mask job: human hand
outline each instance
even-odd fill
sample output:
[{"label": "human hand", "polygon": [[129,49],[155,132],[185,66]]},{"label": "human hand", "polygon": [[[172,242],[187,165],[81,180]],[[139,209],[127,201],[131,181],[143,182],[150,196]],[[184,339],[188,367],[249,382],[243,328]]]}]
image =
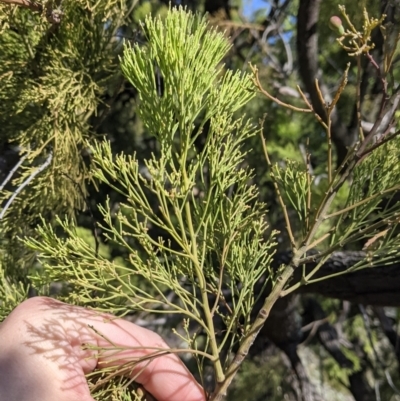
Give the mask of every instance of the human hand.
[{"label": "human hand", "polygon": [[[152,354],[155,350],[144,347],[158,347],[164,349],[168,347],[159,335],[149,330],[110,315],[102,314],[92,310],[66,304],[50,298],[42,297],[34,297],[20,304],[0,325],[0,401],[94,401],[90,394],[85,375],[97,367],[122,365],[128,361]],[[175,354],[165,354],[150,361],[138,363],[130,375],[159,401],[205,401],[205,394],[201,387]],[[117,359],[115,352],[103,353],[82,346],[89,343],[94,347],[110,348],[110,341],[115,345],[131,348],[119,352]],[[132,347],[143,347],[138,350]]]}]

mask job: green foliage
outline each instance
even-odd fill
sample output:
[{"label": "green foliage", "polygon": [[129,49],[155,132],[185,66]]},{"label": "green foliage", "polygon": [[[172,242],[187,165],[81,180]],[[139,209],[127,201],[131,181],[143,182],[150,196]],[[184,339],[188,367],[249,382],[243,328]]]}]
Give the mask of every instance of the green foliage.
[{"label": "green foliage", "polygon": [[81,227],[77,226],[75,230],[75,233],[78,238],[82,238],[92,250],[98,248],[97,253],[102,257],[106,259],[110,259],[111,258],[111,254],[110,249],[105,243],[101,242],[98,244],[96,244],[96,239],[94,236],[92,231],[83,227]]},{"label": "green foliage", "polygon": [[[86,145],[85,141],[94,138],[90,118],[96,113],[104,91],[118,73],[117,43],[115,36],[117,29],[128,16],[127,4],[116,0],[104,1],[67,1],[62,2],[61,24],[50,24],[44,14],[20,7],[11,7],[7,4],[0,3],[0,58],[5,61],[0,64],[0,123],[2,127],[1,141],[3,146],[17,146],[23,161],[8,184],[0,192],[0,201],[3,205],[12,200],[9,208],[2,213],[0,241],[8,253],[4,267],[6,271],[18,269],[21,278],[24,274],[19,268],[31,265],[32,257],[16,240],[17,235],[33,235],[32,229],[38,222],[38,216],[42,215],[50,222],[56,214],[65,214],[74,219],[76,210],[84,208],[88,175],[87,167],[82,157]],[[17,188],[23,188],[21,193],[16,192]]]},{"label": "green foliage", "polygon": [[[38,255],[31,281],[41,294],[48,294],[51,283],[63,283],[62,299],[122,316],[132,312],[179,315],[182,323],[172,329],[191,348],[201,375],[206,365],[213,365],[217,386],[213,399],[224,392],[276,300],[304,284],[326,279],[315,275],[333,251],[344,248],[364,249],[366,256],[350,270],[391,262],[400,255],[398,229],[400,206],[394,197],[399,188],[399,140],[390,136],[363,138],[350,150],[343,166],[336,166],[330,125],[320,119],[299,92],[293,107],[285,108],[256,99],[253,77],[233,71],[223,64],[231,47],[224,35],[207,27],[205,18],[170,9],[156,1],[142,1],[131,18],[125,2],[63,1],[63,24],[54,27],[40,15],[27,10],[6,8],[1,20],[0,57],[6,61],[0,65],[0,118],[6,142],[18,144],[24,157],[20,170],[0,193],[2,206],[33,173],[39,173],[12,204],[2,221],[0,244],[5,251],[0,272],[0,320],[27,295],[27,280],[21,268],[33,261],[28,255]],[[322,2],[322,22],[318,25],[321,46],[320,61],[328,86],[337,88],[338,77],[346,70],[334,97],[346,125],[351,119],[362,53],[370,57],[372,27],[382,22],[361,14],[355,1],[347,5],[346,27],[351,29],[339,47],[327,25],[335,1]],[[278,377],[285,374],[281,365],[268,374],[272,385],[267,389],[257,375],[262,368],[249,362],[242,378],[233,389],[237,398],[246,399],[249,386],[259,393],[282,396]],[[96,372],[91,378],[91,389],[96,399],[141,399],[122,379],[110,379],[111,372]],[[95,224],[101,236],[91,237],[91,231],[76,224],[74,212],[83,206],[89,177],[102,189]],[[275,233],[266,221],[278,222],[281,217],[294,255],[290,262],[273,272],[270,266],[275,247]],[[348,376],[362,366],[352,352],[343,351],[354,364],[354,370],[343,370],[330,360],[326,360],[329,381],[347,383]],[[127,82],[119,75],[118,60],[122,46],[118,34],[135,32],[137,22],[147,16],[141,30],[146,40],[124,46],[121,67]],[[298,80],[295,72],[283,78],[273,69],[274,57],[260,73],[262,83],[269,86],[277,80],[294,87]],[[397,73],[390,70],[396,49],[392,42],[384,56],[389,95]],[[294,269],[319,256],[318,265],[298,282],[289,281]],[[261,293],[268,295],[260,315],[252,319],[253,306]],[[283,64],[290,55],[281,51],[285,46],[282,37],[274,47],[280,51],[276,59]],[[268,165],[261,158],[263,150],[255,133],[262,131],[263,137]],[[230,58],[227,66],[245,70],[241,60]],[[370,15],[377,15],[376,2],[366,1]],[[17,235],[25,237],[24,246],[11,247]],[[388,26],[381,29],[390,40],[397,33]],[[266,55],[259,51],[251,59],[263,64]],[[264,128],[257,127],[253,122],[266,113]],[[295,19],[289,17],[283,26],[292,31]],[[216,322],[223,320],[225,332],[217,333]],[[260,293],[254,293],[254,286],[265,277]],[[299,2],[289,4],[289,14],[295,14]],[[334,104],[324,104],[329,121]],[[266,199],[273,212],[268,216],[262,201]],[[377,104],[372,99],[363,111],[372,110]],[[96,142],[106,133],[110,141]],[[346,71],[347,61],[357,61]],[[83,156],[90,160],[90,174]],[[103,202],[106,187],[110,198]],[[269,367],[279,363],[271,357]],[[230,360],[238,347],[237,360]],[[67,217],[53,221],[56,214]],[[235,12],[235,23],[242,21]],[[242,58],[250,59],[251,50]],[[304,107],[308,114],[298,113]]]},{"label": "green foliage", "polygon": [[[244,158],[243,143],[255,133],[255,127],[243,117],[235,117],[235,112],[255,95],[249,76],[224,70],[220,62],[230,47],[222,34],[207,29],[205,20],[180,10],[171,11],[164,20],[147,18],[144,27],[149,45],[126,47],[122,61],[122,70],[139,92],[138,112],[146,129],[158,139],[159,150],[141,164],[135,155],[120,154],[114,157],[108,141],[92,146],[93,176],[111,187],[126,199],[114,216],[108,207],[99,207],[105,223],[101,227],[109,243],[116,243],[129,251],[129,265],[122,266],[105,258],[84,240],[70,221],[58,221],[65,234],[61,237],[45,222],[37,231],[39,239],[26,239],[25,244],[38,253],[42,268],[33,281],[39,289],[55,281],[68,283],[70,290],[66,300],[82,305],[89,304],[101,309],[122,315],[132,310],[160,313],[176,313],[185,318],[182,337],[194,350],[202,348],[196,335],[188,330],[189,322],[196,322],[204,331],[206,337],[204,353],[196,356],[201,367],[205,356],[212,361],[220,381],[231,361],[222,362],[220,353],[226,345],[230,348],[249,335],[251,312],[257,297],[253,288],[270,264],[274,245],[273,235],[265,241],[265,206],[257,201],[258,193],[256,186],[249,184],[253,173],[243,165]],[[208,123],[206,146],[202,152],[196,152],[194,141]],[[217,339],[214,324],[216,315],[223,319],[228,329]],[[149,235],[149,230],[156,227],[164,234],[156,239]],[[158,71],[163,78],[163,88],[160,94],[155,77]],[[225,308],[226,289],[232,296],[230,308]],[[166,290],[172,291],[177,298],[172,302],[166,295]],[[199,129],[194,123],[200,119]]]},{"label": "green foliage", "polygon": [[399,203],[393,200],[396,193],[400,188],[400,178],[398,160],[400,155],[399,148],[399,138],[395,138],[368,155],[354,170],[353,180],[347,202],[340,215],[338,223],[341,228],[341,233],[335,241],[361,240],[365,243],[363,249],[369,250],[367,261],[371,267],[376,261],[389,261],[397,258],[400,241],[397,228],[398,223]]},{"label": "green foliage", "polygon": [[3,321],[14,308],[27,298],[27,290],[22,282],[17,282],[11,277],[5,274],[5,270],[3,269],[1,261],[0,262],[0,321]]},{"label": "green foliage", "polygon": [[[351,271],[384,262],[389,264],[399,257],[400,236],[397,229],[400,211],[400,202],[392,201],[399,190],[398,145],[397,133],[374,136],[374,129],[365,137],[360,133],[360,141],[350,148],[342,165],[335,169],[332,153],[331,115],[348,81],[348,65],[331,103],[324,102],[321,94],[319,95],[327,117],[328,123],[319,116],[299,88],[298,90],[305,104],[304,108],[287,104],[271,95],[262,87],[257,68],[252,67],[254,83],[261,93],[286,109],[304,113],[313,113],[320,124],[326,131],[327,145],[326,169],[328,173],[326,191],[322,198],[312,184],[313,176],[310,170],[310,154],[306,154],[305,169],[300,169],[298,163],[286,162],[284,169],[272,164],[267,147],[265,137],[261,136],[266,160],[271,170],[271,176],[284,217],[287,234],[294,254],[291,264],[281,270],[283,277],[290,277],[294,268],[310,260],[306,253],[323,244],[319,262],[314,269],[302,278],[301,282],[295,284],[282,292],[286,295],[305,283],[315,282],[312,278],[332,252],[358,241],[364,241],[365,258],[351,267]],[[340,7],[341,11],[350,29],[337,40],[351,57],[358,57],[357,68],[361,65],[360,57],[365,54],[370,57],[369,52],[374,46],[371,40],[371,31],[381,25],[384,19],[370,18],[365,9],[363,15],[364,22],[362,32],[356,30],[344,8]],[[338,204],[337,197],[343,200],[343,189],[349,176],[353,177],[345,203],[335,210]],[[295,211],[302,224],[297,227],[290,212]],[[324,280],[325,276],[315,281]],[[320,90],[316,82],[318,94]],[[388,89],[384,87],[385,94]],[[346,39],[348,44],[343,44]]]},{"label": "green foliage", "polygon": [[[75,184],[62,175],[68,173],[74,179],[82,175],[82,164],[79,153],[83,140],[89,137],[88,117],[96,110],[108,73],[115,68],[117,60],[110,45],[115,24],[105,28],[103,22],[107,20],[112,21],[115,15],[121,12],[118,1],[105,2],[93,12],[87,1],[77,2],[63,2],[63,23],[57,29],[57,40],[49,29],[48,23],[42,16],[20,8],[12,10],[1,6],[11,16],[4,20],[3,24],[13,24],[14,31],[9,29],[1,35],[1,58],[8,62],[1,65],[0,76],[4,83],[0,95],[1,100],[0,121],[8,135],[8,140],[17,141],[29,155],[28,159],[31,163],[39,157],[43,159],[51,148],[57,162],[39,178],[37,185],[30,190],[31,194],[24,197],[26,203],[18,205],[22,210],[29,201],[36,205],[33,198],[45,180],[51,180],[52,188],[58,188],[52,194],[54,205],[68,203],[70,207],[78,206],[77,200],[70,196],[78,192],[69,189]],[[30,174],[34,165],[28,165],[25,172],[14,184],[19,184]],[[14,32],[20,30],[27,35],[22,39]]]},{"label": "green foliage", "polygon": [[263,364],[262,358],[258,358],[253,361],[245,361],[242,368],[243,372],[231,387],[229,392],[228,399],[231,401],[238,401],[251,399],[254,400],[263,400],[267,399],[273,401],[281,400],[284,393],[282,378],[290,373],[282,364],[278,355],[268,355],[268,362],[269,368]]},{"label": "green foliage", "polygon": [[343,386],[348,387],[349,385],[349,376],[361,370],[361,362],[359,358],[354,351],[352,351],[344,347],[343,346],[341,350],[345,356],[354,366],[345,368],[339,365],[336,361],[329,357],[324,359],[324,371],[327,372],[327,379],[334,385],[339,383]]},{"label": "green foliage", "polygon": [[309,176],[304,167],[299,163],[287,160],[285,168],[280,168],[278,165],[274,165],[272,169],[271,176],[281,189],[285,199],[285,203],[288,203],[296,212],[301,225],[305,230],[307,226],[306,219],[310,212],[308,204],[307,197],[311,190],[311,186],[313,178]]}]

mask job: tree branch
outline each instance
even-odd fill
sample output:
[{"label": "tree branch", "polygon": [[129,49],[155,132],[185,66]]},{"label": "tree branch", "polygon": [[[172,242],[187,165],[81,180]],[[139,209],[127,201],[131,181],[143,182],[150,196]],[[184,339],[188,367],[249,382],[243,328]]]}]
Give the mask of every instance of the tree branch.
[{"label": "tree branch", "polygon": [[49,23],[56,25],[60,24],[63,13],[59,10],[57,10],[51,7],[52,2],[47,3],[50,4],[44,9],[43,5],[33,0],[0,0],[0,2],[6,4],[15,5],[19,7],[26,8],[34,12],[41,13],[45,10],[46,17]]},{"label": "tree branch", "polygon": [[[317,25],[321,0],[300,0],[297,19],[297,49],[299,64],[299,71],[301,78],[310,97],[311,103],[315,111],[326,124],[327,122],[327,115],[323,104],[321,103],[319,95],[315,85],[315,79],[319,79],[320,88],[324,98],[328,102],[332,101],[328,90],[318,75],[318,44]],[[338,164],[343,161],[347,153],[347,147],[351,146],[357,139],[357,126],[348,128],[343,124],[336,108],[331,112],[332,139],[337,150],[338,160]]]},{"label": "tree branch", "polygon": [[6,212],[16,198],[31,181],[41,172],[47,168],[50,164],[52,160],[53,155],[51,152],[44,163],[31,173],[31,174],[14,192],[5,205],[3,209],[0,213],[0,220],[2,220]]},{"label": "tree branch", "polygon": [[[297,291],[299,293],[316,293],[324,296],[353,302],[367,305],[380,306],[400,306],[400,260],[393,262],[395,263],[369,268],[361,269],[354,272],[343,274],[332,278],[301,286]],[[365,252],[361,251],[341,251],[333,253],[331,257],[319,270],[313,278],[314,279],[320,278],[334,274],[343,273],[360,261],[365,258]],[[274,266],[276,269],[282,264],[290,263],[291,251],[279,252],[274,259]],[[301,280],[302,273],[301,269],[296,269],[291,280],[292,283]],[[312,270],[318,262],[317,259],[307,264],[306,269],[306,274]]]}]

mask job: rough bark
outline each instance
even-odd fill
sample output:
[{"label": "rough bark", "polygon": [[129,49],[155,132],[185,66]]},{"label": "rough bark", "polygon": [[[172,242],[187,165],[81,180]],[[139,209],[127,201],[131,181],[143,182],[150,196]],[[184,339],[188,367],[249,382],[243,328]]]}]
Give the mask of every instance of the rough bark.
[{"label": "rough bark", "polygon": [[[306,90],[310,97],[311,103],[316,113],[326,122],[327,118],[324,106],[321,102],[315,85],[315,81],[318,77],[321,90],[326,102],[330,102],[330,97],[329,92],[318,72],[318,44],[317,23],[318,23],[321,0],[300,0],[297,18],[297,49],[300,75]],[[336,147],[339,164],[344,159],[347,153],[347,148],[357,140],[357,120],[355,126],[346,127],[335,108],[331,115],[331,129],[332,139]]]},{"label": "rough bark", "polygon": [[[365,252],[361,251],[340,251],[333,253],[331,257],[320,269],[313,278],[320,278],[334,274],[343,273],[336,277],[322,280],[318,282],[301,286],[297,292],[300,293],[314,293],[329,297],[367,305],[380,306],[400,306],[400,259],[390,264],[362,269],[349,273],[344,272],[354,266],[356,263],[365,258]],[[274,259],[274,267],[278,268],[281,264],[290,263],[291,252],[279,252]],[[294,284],[301,279],[302,270],[298,269],[290,282]],[[316,265],[317,260],[306,265],[306,272],[311,271]]]},{"label": "rough bark", "polygon": [[374,310],[375,315],[378,317],[383,333],[384,333],[392,346],[396,356],[398,367],[400,373],[400,337],[397,332],[393,326],[393,323],[385,313],[384,308],[380,307],[375,307]]},{"label": "rough bark", "polygon": [[[326,320],[327,316],[325,312],[319,303],[315,299],[308,297],[304,306],[306,312],[313,322],[322,321],[324,322],[318,326],[317,331],[318,340],[328,353],[334,358],[341,368],[346,369],[354,369],[354,363],[347,357],[343,351],[344,344],[340,341],[342,336],[338,332],[335,327]],[[363,369],[348,375],[349,383],[349,390],[356,401],[375,401],[375,394],[374,389],[367,383]],[[354,349],[354,344],[349,343],[350,347]]]},{"label": "rough bark", "polygon": [[[400,306],[400,261],[389,265],[362,269],[355,272],[345,274],[301,287],[299,292],[306,293],[317,293],[325,296],[367,305],[382,306]],[[315,277],[323,277],[332,274],[342,272],[354,265],[357,260],[363,258],[363,252],[335,252],[327,263],[325,263]],[[300,272],[297,272],[297,276],[300,277]],[[308,269],[312,268],[309,264]]]},{"label": "rough bark", "polygon": [[287,357],[297,380],[297,399],[303,401],[322,401],[315,387],[311,382],[308,376],[305,368],[297,352],[297,347],[302,338],[301,327],[302,322],[299,312],[299,296],[295,295],[291,295],[277,301],[270,314],[256,341],[255,345],[256,349],[262,346],[262,342],[263,338],[267,337],[278,347],[282,350]]}]

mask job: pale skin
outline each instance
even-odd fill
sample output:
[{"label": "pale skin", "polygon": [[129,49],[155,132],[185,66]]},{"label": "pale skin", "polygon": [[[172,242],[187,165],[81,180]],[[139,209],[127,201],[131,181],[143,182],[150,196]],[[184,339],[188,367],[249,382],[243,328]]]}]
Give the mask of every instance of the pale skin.
[{"label": "pale skin", "polygon": [[[100,314],[92,310],[70,305],[45,297],[34,297],[20,304],[0,325],[0,401],[94,401],[90,394],[85,375],[100,366],[117,366],[129,361],[154,353],[153,347],[167,349],[169,348],[158,334],[122,319],[117,319],[110,315]],[[205,395],[203,390],[183,364],[177,355],[169,353],[137,365],[130,375],[159,401],[205,401]],[[110,341],[115,345],[130,348],[118,353],[118,358],[110,353],[100,353],[85,345],[110,348]]]}]

